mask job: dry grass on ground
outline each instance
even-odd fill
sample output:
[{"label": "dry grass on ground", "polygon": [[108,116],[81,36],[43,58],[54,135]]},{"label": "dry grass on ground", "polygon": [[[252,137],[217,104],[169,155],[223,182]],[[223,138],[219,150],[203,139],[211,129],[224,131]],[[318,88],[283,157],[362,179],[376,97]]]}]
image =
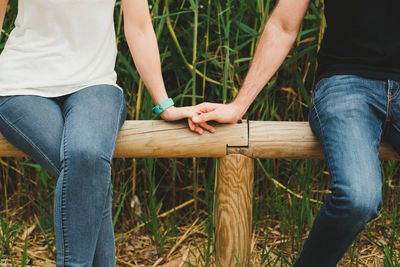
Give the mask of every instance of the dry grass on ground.
[{"label": "dry grass on ground", "polygon": [[[160,266],[164,267],[197,266],[205,266],[205,261],[207,238],[205,231],[205,227],[206,221],[197,220],[194,224],[178,228],[180,233],[173,237],[167,239],[164,252],[158,256],[155,246],[148,235],[143,235],[140,230],[139,232],[124,236],[120,234],[116,234],[117,244],[117,266]],[[251,259],[253,266],[266,266],[267,261],[262,259],[266,235],[268,234],[267,248],[269,262],[279,261],[276,266],[290,266],[286,264],[282,265],[279,258],[283,257],[290,261],[296,255],[297,249],[287,236],[281,233],[278,224],[273,225],[271,222],[266,221],[258,224],[253,236]],[[11,249],[11,252],[16,266],[20,266],[26,234],[28,235],[28,242],[27,251],[28,265],[45,267],[56,266],[43,235],[34,220],[32,220],[24,225]],[[383,260],[384,256],[383,251],[377,242],[385,243],[384,235],[377,237],[365,232],[357,242],[358,263],[351,263],[351,257],[350,252],[347,253],[339,266],[346,267],[360,266],[371,267],[377,267],[384,266]],[[0,263],[1,266],[12,266],[9,255],[5,255]],[[397,242],[396,249],[400,249],[400,242]],[[49,236],[49,240],[54,240],[54,236]],[[212,263],[207,266],[213,266]]]}]

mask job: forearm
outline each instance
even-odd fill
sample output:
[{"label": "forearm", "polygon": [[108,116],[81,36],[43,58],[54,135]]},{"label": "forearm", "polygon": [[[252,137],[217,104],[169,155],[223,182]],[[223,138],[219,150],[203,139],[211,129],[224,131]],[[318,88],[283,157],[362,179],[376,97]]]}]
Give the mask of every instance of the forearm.
[{"label": "forearm", "polygon": [[[155,104],[159,104],[168,98],[168,97],[163,80],[158,46],[156,38],[150,19],[149,18],[141,23],[133,23],[129,24],[129,19],[125,25],[125,34],[130,50],[132,56],[135,62],[136,67]],[[195,125],[191,120],[192,117],[200,112],[198,107],[183,107],[177,108],[172,106],[162,112],[161,117],[167,121],[173,121],[188,118],[188,123],[191,130],[201,134],[203,133],[205,129],[211,132],[215,131],[214,127],[211,126],[206,123],[200,123],[199,125]]]},{"label": "forearm", "polygon": [[239,115],[243,115],[256,97],[278,69],[288,54],[297,36],[301,23],[311,1],[312,0],[279,0],[276,7],[272,13],[265,27],[260,40],[250,68],[240,91],[237,97],[233,103],[237,108]]},{"label": "forearm", "polygon": [[260,92],[279,68],[288,54],[297,36],[297,32],[286,32],[271,19],[266,25],[263,32],[258,46],[249,70],[244,82],[234,102],[234,104],[240,107],[240,112],[242,116]]},{"label": "forearm", "polygon": [[155,104],[158,104],[168,98],[165,88],[161,71],[161,66],[158,46],[155,34],[151,24],[141,28],[128,27],[125,34],[129,47],[137,69]]},{"label": "forearm", "polygon": [[8,4],[8,0],[0,0],[0,39],[2,35],[2,31],[3,25],[6,9]]}]

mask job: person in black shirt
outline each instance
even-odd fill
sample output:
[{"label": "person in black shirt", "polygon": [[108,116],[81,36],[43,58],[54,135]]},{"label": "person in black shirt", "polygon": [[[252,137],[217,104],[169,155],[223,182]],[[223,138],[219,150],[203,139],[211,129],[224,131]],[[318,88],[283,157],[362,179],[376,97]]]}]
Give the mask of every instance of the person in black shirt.
[{"label": "person in black shirt", "polygon": [[[316,218],[295,266],[318,267],[336,266],[346,250],[369,221],[377,217],[382,201],[381,191],[382,181],[378,151],[379,145],[383,134],[390,141],[396,150],[400,150],[400,36],[397,31],[400,21],[398,13],[400,5],[398,0],[384,0],[380,1],[366,0],[325,0],[325,13],[327,21],[327,28],[318,57],[317,83],[313,95],[313,102],[310,108],[310,126],[321,142],[331,177],[330,193]],[[247,76],[237,97],[231,104],[202,103],[203,114],[191,118],[197,123],[213,120],[223,123],[234,123],[242,117],[255,98],[283,62],[296,38],[303,18],[311,0],[280,0],[265,27]]]}]

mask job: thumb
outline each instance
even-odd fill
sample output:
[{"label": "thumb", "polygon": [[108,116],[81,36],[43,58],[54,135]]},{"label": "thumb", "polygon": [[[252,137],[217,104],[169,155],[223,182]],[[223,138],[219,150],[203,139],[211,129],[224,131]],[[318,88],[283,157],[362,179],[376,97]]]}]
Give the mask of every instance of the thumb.
[{"label": "thumb", "polygon": [[217,120],[218,116],[217,112],[213,111],[212,112],[206,113],[201,113],[200,115],[196,115],[192,117],[192,121],[196,123],[201,123],[206,122],[212,120]]}]

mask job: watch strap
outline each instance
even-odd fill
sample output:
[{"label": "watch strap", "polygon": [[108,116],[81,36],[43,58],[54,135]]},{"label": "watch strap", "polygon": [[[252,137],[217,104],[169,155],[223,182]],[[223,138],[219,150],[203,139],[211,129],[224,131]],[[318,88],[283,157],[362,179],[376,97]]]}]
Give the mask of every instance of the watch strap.
[{"label": "watch strap", "polygon": [[153,109],[156,114],[158,115],[160,114],[165,110],[174,105],[174,101],[170,98],[168,98],[168,99],[155,106]]}]

